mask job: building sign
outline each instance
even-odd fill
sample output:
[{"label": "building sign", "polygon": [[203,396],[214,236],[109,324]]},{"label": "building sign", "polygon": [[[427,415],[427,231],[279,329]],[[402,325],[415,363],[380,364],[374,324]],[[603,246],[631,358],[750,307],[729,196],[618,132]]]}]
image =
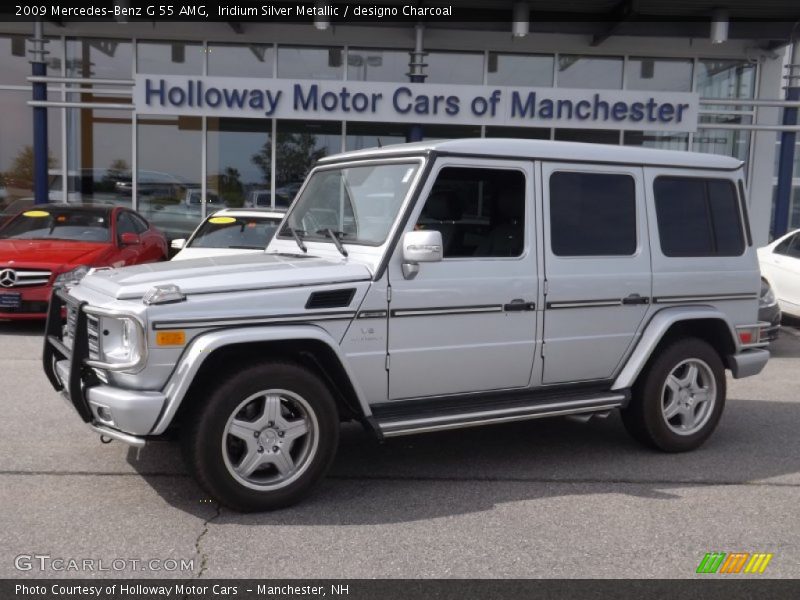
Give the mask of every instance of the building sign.
[{"label": "building sign", "polygon": [[135,79],[134,102],[136,111],[141,114],[157,114],[314,120],[331,120],[537,127],[663,131],[695,131],[697,127],[699,96],[692,93],[457,85],[241,78],[140,75]]}]

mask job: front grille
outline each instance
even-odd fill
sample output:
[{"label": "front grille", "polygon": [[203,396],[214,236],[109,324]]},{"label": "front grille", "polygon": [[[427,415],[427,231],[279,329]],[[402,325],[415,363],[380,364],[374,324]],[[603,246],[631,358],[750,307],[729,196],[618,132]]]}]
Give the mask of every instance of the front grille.
[{"label": "front grille", "polygon": [[19,307],[0,307],[0,313],[4,314],[27,313],[37,313],[42,314],[47,313],[48,306],[48,302],[44,301],[22,301]]},{"label": "front grille", "polygon": [[88,338],[89,358],[93,360],[99,360],[100,356],[99,319],[93,315],[87,315],[87,330]]},{"label": "front grille", "polygon": [[7,288],[29,287],[47,284],[51,276],[51,271],[47,270],[31,269],[20,270],[10,269],[4,269],[2,278],[0,276],[0,286]]}]

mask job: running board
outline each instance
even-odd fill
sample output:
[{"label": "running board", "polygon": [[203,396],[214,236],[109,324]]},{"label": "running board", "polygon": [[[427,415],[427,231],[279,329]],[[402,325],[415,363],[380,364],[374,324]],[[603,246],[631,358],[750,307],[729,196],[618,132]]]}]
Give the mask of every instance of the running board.
[{"label": "running board", "polygon": [[468,412],[456,413],[448,411],[442,414],[428,414],[416,417],[390,417],[382,419],[378,418],[374,421],[383,437],[391,437],[428,432],[518,421],[557,416],[589,414],[599,412],[609,411],[623,405],[628,399],[627,393],[614,393],[610,392],[589,397],[581,396],[574,398],[548,402],[520,403],[512,406],[494,407],[489,404],[482,408],[471,408]]}]

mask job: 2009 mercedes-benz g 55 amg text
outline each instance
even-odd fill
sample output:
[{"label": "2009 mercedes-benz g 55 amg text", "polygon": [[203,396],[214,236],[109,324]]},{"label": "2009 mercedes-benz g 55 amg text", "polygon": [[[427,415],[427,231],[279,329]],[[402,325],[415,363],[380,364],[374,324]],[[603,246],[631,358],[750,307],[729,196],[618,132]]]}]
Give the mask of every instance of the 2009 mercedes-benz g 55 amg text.
[{"label": "2009 mercedes-benz g 55 amg text", "polygon": [[708,438],[720,419],[726,396],[726,368],[737,378],[759,373],[768,359],[757,320],[760,275],[748,225],[741,163],[733,158],[692,153],[525,140],[477,139],[399,145],[327,157],[312,170],[265,254],[194,260],[94,271],[71,289],[53,294],[44,351],[45,374],[95,432],[139,447],[171,429],[179,430],[188,466],[204,488],[222,504],[244,511],[281,507],[300,499],[325,474],[336,453],[340,421],[356,419],[380,437],[560,415],[590,415],[620,409],[628,431],[643,443],[671,453],[696,448]]}]

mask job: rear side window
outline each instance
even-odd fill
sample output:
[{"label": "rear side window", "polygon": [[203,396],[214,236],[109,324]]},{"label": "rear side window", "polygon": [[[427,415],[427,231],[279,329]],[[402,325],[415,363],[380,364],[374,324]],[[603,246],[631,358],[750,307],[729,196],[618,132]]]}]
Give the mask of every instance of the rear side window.
[{"label": "rear side window", "polygon": [[618,174],[567,172],[554,172],[550,178],[550,223],[552,252],[558,256],[629,256],[634,254],[637,248],[635,183],[631,176]]},{"label": "rear side window", "polygon": [[731,181],[723,179],[671,177],[657,177],[654,183],[654,192],[657,220],[662,253],[668,257],[740,256],[744,251],[744,241],[739,204],[735,186]]},{"label": "rear side window", "polygon": [[777,246],[774,248],[774,253],[796,258],[800,258],[800,234],[796,234],[787,238]]}]

